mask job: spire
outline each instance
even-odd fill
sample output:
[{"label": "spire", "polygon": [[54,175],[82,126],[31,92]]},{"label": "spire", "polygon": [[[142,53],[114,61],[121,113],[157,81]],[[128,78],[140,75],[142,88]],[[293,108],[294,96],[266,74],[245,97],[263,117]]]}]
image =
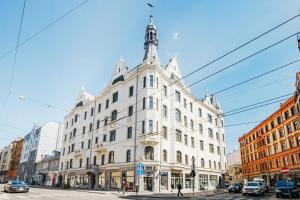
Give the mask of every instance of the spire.
[{"label": "spire", "polygon": [[145,61],[145,60],[149,59],[153,60],[157,60],[158,59],[157,54],[158,39],[157,38],[157,30],[155,24],[154,26],[153,17],[154,16],[150,15],[150,21],[147,27],[146,28],[145,39],[144,46],[145,52],[143,60]]}]

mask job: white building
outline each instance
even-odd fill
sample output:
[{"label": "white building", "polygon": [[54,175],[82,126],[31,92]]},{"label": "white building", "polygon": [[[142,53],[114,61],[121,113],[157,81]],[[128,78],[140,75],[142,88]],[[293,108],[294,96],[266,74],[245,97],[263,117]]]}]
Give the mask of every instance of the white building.
[{"label": "white building", "polygon": [[52,155],[52,152],[60,149],[60,143],[61,135],[63,130],[63,126],[61,123],[50,121],[41,126],[34,125],[32,130],[24,137],[24,141],[22,151],[20,162],[19,175],[20,178],[29,181],[35,180],[34,179],[36,168],[36,163],[42,159],[44,155]]},{"label": "white building", "polygon": [[[110,83],[106,86],[101,94],[95,97],[91,96],[82,88],[74,108],[65,117],[65,128],[62,141],[62,150],[60,167],[65,183],[69,183],[73,187],[85,187],[108,190],[118,188],[124,180],[128,183],[129,189],[134,189],[138,185],[140,192],[147,190],[157,192],[175,189],[179,182],[187,191],[192,188],[192,178],[190,174],[194,160],[196,173],[195,182],[195,189],[212,189],[216,187],[226,167],[224,134],[222,110],[215,97],[207,95],[200,100],[192,94],[190,89],[185,87],[176,58],[171,58],[169,62],[165,67],[161,66],[157,53],[158,40],[156,27],[151,16],[146,31],[144,47],[145,53],[142,63],[130,71],[122,59],[117,64]],[[142,162],[144,171],[143,176],[137,176],[137,162]]]},{"label": "white building", "polygon": [[240,150],[233,150],[232,152],[227,154],[226,159],[227,157],[227,166],[238,164],[241,164],[241,159]]}]

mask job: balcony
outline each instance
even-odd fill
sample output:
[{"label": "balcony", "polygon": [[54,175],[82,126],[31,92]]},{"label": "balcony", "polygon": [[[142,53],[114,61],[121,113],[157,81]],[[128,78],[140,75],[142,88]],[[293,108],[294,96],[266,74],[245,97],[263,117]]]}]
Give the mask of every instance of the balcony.
[{"label": "balcony", "polygon": [[139,136],[142,138],[140,138],[140,142],[144,144],[145,145],[155,145],[159,143],[159,134],[157,133],[148,133],[144,135]]},{"label": "balcony", "polygon": [[99,153],[106,153],[107,149],[103,144],[97,144],[95,148],[95,151]]}]

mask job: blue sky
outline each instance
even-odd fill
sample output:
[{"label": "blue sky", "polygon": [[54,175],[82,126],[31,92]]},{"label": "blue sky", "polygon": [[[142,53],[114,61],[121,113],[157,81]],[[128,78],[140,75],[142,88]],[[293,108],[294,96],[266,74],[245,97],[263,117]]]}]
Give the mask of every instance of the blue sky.
[{"label": "blue sky", "polygon": [[[116,61],[122,56],[130,68],[140,64],[144,53],[143,42],[145,27],[149,19],[149,9],[145,4],[149,1],[137,0],[102,1],[91,0],[83,6],[39,35],[23,46],[19,48],[16,64],[16,70],[13,85],[13,92],[4,108],[0,114],[0,148],[4,147],[14,138],[25,135],[32,127],[34,123],[42,124],[49,120],[62,121],[66,113],[31,101],[20,101],[17,97],[21,95],[30,97],[69,110],[74,104],[75,99],[82,85],[93,95],[97,95],[110,80]],[[168,0],[162,1],[154,0],[150,2],[157,6],[153,10],[155,23],[158,27],[159,45],[158,53],[162,64],[165,65],[171,56],[176,56],[181,67],[182,74],[186,74],[252,38],[298,13],[300,6],[300,1],[296,0],[281,1],[277,0],[228,1]],[[210,93],[299,58],[299,53],[297,47],[296,36],[279,45],[232,68],[192,87],[193,93],[198,97],[203,97],[205,93]],[[225,111],[267,99],[283,95],[294,91],[295,73],[300,70],[300,64],[289,67],[245,85],[221,94],[217,96]],[[46,0],[42,1],[34,0],[28,0],[25,11],[21,41],[70,9],[80,2],[80,0]],[[258,50],[300,30],[300,17],[235,53],[184,80],[188,84],[232,63]],[[0,1],[0,55],[16,45],[17,35],[23,1],[19,0],[12,1]],[[262,120],[274,111],[280,104],[270,106],[232,116],[225,119],[225,124]],[[14,53],[0,60],[0,105],[3,105],[9,83]],[[228,151],[238,148],[238,137],[250,130],[256,125],[254,124],[225,128]],[[17,127],[21,130],[2,125],[7,124]]]}]

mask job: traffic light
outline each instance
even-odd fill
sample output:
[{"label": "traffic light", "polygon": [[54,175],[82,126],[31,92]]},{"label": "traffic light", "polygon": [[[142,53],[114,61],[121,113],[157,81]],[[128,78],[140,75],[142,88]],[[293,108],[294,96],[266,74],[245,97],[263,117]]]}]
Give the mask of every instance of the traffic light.
[{"label": "traffic light", "polygon": [[192,176],[193,178],[197,175],[196,174],[195,170],[191,170],[190,176]]}]

